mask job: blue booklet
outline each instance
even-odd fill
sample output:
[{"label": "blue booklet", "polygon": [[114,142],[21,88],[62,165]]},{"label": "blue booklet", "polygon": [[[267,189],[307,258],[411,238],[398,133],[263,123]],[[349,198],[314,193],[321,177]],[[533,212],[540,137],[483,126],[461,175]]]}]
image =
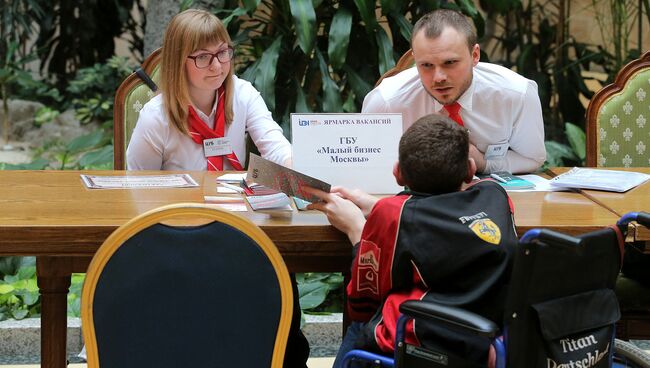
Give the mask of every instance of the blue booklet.
[{"label": "blue booklet", "polygon": [[507,190],[515,190],[530,189],[535,188],[535,184],[531,182],[520,177],[516,176],[509,172],[502,171],[498,172],[492,173],[488,176],[494,179]]}]

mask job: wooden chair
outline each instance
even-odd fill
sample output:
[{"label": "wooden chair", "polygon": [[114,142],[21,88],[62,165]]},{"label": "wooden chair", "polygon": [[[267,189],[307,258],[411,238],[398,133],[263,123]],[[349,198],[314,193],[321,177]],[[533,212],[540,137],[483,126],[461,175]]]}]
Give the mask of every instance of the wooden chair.
[{"label": "wooden chair", "polygon": [[413,54],[411,48],[402,55],[395,66],[383,74],[378,80],[375,85],[376,87],[381,83],[383,79],[393,76],[404,70],[411,68],[414,64]]},{"label": "wooden chair", "polygon": [[[623,67],[617,75],[614,82],[604,87],[593,96],[588,106],[586,114],[586,165],[593,167],[650,167],[650,85],[650,50],[640,58],[634,60]],[[624,339],[650,339],[650,289],[631,279],[620,276],[617,283],[616,292],[620,304],[622,316],[617,326],[617,337]]]},{"label": "wooden chair", "polygon": [[614,83],[608,85],[596,93],[592,98],[588,106],[586,114],[586,144],[587,150],[586,160],[587,166],[596,167],[650,167],[650,147],[648,147],[650,128],[650,50],[640,58],[625,65],[617,75]]},{"label": "wooden chair", "polygon": [[[114,103],[114,170],[126,170],[126,149],[130,140],[132,132],[138,119],[139,113],[143,105],[155,96],[156,90],[152,88],[159,82],[159,67],[161,55],[161,49],[157,49],[150,55],[146,58],[141,67],[137,69],[124,80],[116,91]],[[149,86],[143,79],[142,71],[149,76],[154,83],[154,86]]]},{"label": "wooden chair", "polygon": [[106,239],[91,261],[82,293],[82,329],[88,356],[88,367],[262,367],[282,367],[292,315],[293,296],[288,272],[279,251],[265,233],[246,218],[202,204],[187,203],[168,205],[142,214],[120,227]]}]

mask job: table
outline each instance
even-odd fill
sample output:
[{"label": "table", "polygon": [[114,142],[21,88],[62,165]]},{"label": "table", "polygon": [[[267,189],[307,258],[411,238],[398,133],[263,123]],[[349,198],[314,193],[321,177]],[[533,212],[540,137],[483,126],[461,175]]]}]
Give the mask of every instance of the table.
[{"label": "table", "polygon": [[[619,218],[623,215],[629,212],[636,212],[641,211],[650,212],[650,181],[648,181],[624,193],[590,190],[582,190],[580,191],[584,196],[606,208],[615,214]],[[644,226],[634,224],[631,228],[628,236],[631,236],[634,241],[650,241],[650,230]],[[637,167],[633,168],[602,168],[610,170],[631,171],[650,174],[650,167]],[[569,170],[571,168],[554,168],[549,170],[554,175],[558,175]]]},{"label": "table", "polygon": [[[99,190],[86,189],[79,178],[81,173],[96,175],[126,175],[125,171],[0,171],[0,256],[13,255],[36,256],[38,285],[41,293],[41,366],[61,368],[66,367],[66,298],[72,272],[84,272],[92,256],[110,233],[130,219],[148,210],[167,204],[181,202],[204,202],[203,195],[216,195],[216,177],[221,174],[206,172],[190,172],[191,176],[202,185],[198,188]],[[351,259],[351,249],[346,236],[328,224],[325,216],[315,211],[271,212],[262,213],[249,211],[240,213],[262,228],[276,244],[291,272],[319,271],[348,271]],[[542,227],[574,234],[594,230],[615,222],[617,218],[612,212],[578,193],[556,192],[530,192],[526,193],[513,193],[511,197],[515,206],[515,220],[519,235],[530,228]],[[127,172],[131,175],[162,174],[158,172]]]}]

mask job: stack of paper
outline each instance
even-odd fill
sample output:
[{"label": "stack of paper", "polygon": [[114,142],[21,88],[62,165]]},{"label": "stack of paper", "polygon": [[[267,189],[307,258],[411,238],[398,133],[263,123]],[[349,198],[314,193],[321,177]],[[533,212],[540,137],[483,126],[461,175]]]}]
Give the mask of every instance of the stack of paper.
[{"label": "stack of paper", "polygon": [[228,173],[217,177],[217,181],[220,182],[228,183],[233,184],[238,184],[242,182],[242,180],[245,180],[247,175],[246,173]]},{"label": "stack of paper", "polygon": [[650,175],[635,172],[627,171],[606,170],[586,168],[579,168],[575,167],[569,171],[556,177],[551,179],[551,186],[570,188],[593,189],[606,191],[623,192],[627,191],[641,184],[650,179]]},{"label": "stack of paper", "polygon": [[252,209],[255,210],[271,209],[276,210],[292,210],[289,197],[285,194],[280,192],[276,192],[275,194],[259,195],[249,195],[245,197],[249,204]]}]

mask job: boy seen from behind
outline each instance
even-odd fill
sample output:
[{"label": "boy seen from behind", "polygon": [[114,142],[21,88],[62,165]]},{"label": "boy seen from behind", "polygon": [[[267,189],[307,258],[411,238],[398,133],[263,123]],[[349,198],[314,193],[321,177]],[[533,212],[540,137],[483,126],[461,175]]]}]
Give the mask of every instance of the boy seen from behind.
[{"label": "boy seen from behind", "polygon": [[[468,131],[445,116],[433,114],[419,118],[403,135],[399,144],[399,161],[394,165],[393,173],[398,184],[410,188],[394,196],[378,199],[364,193],[336,187],[329,193],[313,190],[323,201],[309,207],[324,212],[333,225],[348,235],[354,247],[351,281],[347,286],[349,316],[355,322],[349,327],[333,367],[341,366],[344,354],[356,347],[388,353],[393,351],[400,304],[406,300],[421,299],[467,309],[501,324],[513,248],[517,243],[511,204],[504,189],[492,180],[480,181],[461,191],[462,183],[470,183],[476,171],[474,160],[469,157]],[[442,331],[418,320],[416,328],[412,321],[407,325],[406,340],[410,343],[427,347],[449,349],[479,362],[488,361],[487,343],[454,336],[450,331]],[[439,342],[435,336],[444,336],[447,342]]]}]

